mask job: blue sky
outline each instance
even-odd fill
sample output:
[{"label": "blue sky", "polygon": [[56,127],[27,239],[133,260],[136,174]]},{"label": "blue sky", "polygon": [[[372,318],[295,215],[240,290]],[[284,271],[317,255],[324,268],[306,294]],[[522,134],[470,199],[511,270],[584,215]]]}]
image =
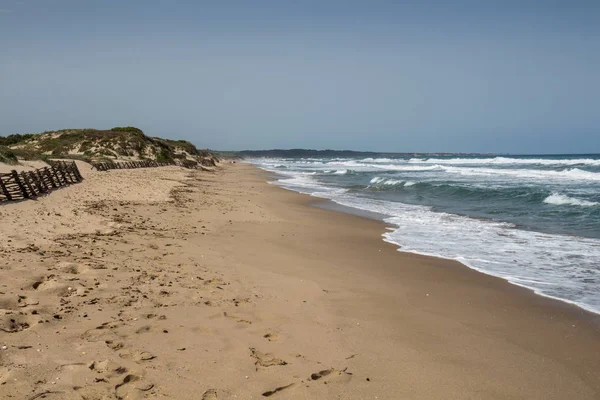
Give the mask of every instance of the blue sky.
[{"label": "blue sky", "polygon": [[600,152],[600,1],[506,1],[426,0],[417,2],[332,0],[308,1],[252,1],[102,0],[0,0],[0,135],[74,127],[108,128],[119,125],[136,125],[150,135],[187,139],[199,146],[218,149],[323,148],[391,151],[443,151],[531,153]]}]

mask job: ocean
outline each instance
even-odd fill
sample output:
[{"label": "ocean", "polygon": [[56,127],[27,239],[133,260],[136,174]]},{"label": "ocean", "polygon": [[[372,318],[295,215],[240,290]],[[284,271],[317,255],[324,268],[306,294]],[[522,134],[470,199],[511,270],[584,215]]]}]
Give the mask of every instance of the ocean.
[{"label": "ocean", "polygon": [[478,271],[503,278],[512,283],[529,288],[541,295],[571,303],[600,314],[600,155],[553,155],[547,156],[398,158],[255,158],[248,161],[274,174],[274,183],[288,189],[327,199],[344,206],[379,214],[391,228],[383,235],[383,240],[398,245],[400,251],[411,252],[456,260]]}]

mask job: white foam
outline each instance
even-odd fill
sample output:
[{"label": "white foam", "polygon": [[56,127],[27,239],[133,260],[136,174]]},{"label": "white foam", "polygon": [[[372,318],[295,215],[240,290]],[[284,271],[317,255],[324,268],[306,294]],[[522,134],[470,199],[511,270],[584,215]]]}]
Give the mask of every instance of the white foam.
[{"label": "white foam", "polygon": [[600,181],[600,173],[597,173],[576,168],[565,169],[560,171],[548,170],[516,169],[473,168],[463,167],[440,166],[445,172],[467,176],[506,176],[524,179],[547,180],[566,180],[571,181],[575,180],[586,181]]},{"label": "white foam", "polygon": [[[476,167],[464,167],[435,164],[431,165],[409,165],[384,164],[367,166],[379,170],[406,172],[433,172],[437,171],[455,175],[473,177],[496,177],[517,178],[531,180],[556,181],[562,181],[566,183],[576,180],[581,181],[589,181],[600,182],[600,173],[588,171],[577,168],[569,168],[558,171],[553,170],[525,169],[492,168]],[[366,166],[354,163],[356,168]]]},{"label": "white foam", "polygon": [[600,159],[568,159],[570,158],[557,159],[513,158],[509,157],[495,157],[493,158],[453,158],[449,159],[439,158],[431,158],[425,159],[413,158],[407,161],[410,163],[419,163],[461,165],[475,164],[516,165],[561,165],[570,166],[577,165],[600,166]]},{"label": "white foam", "polygon": [[[566,166],[581,164],[585,161],[590,165],[597,161],[600,166],[600,160],[587,159],[569,160],[565,159],[561,160],[490,158],[486,159],[412,159],[408,161],[400,159],[372,159],[378,161],[364,162],[370,159],[356,160],[340,159],[315,161],[311,161],[310,168],[317,169],[331,169],[337,167],[336,171],[350,168],[358,172],[393,171],[410,173],[427,172],[439,172],[457,176],[472,177],[491,177],[512,179],[517,178],[526,180],[551,181],[563,184],[567,184],[573,181],[579,181],[600,182],[600,172],[589,171],[578,168],[567,168],[560,170],[555,170],[491,167],[491,164],[511,164],[513,160],[518,160],[517,164],[522,164],[526,165],[535,164],[539,161],[545,161],[548,165],[553,164]],[[298,159],[290,162],[290,169],[294,164],[301,164]],[[460,164],[473,164],[473,166],[457,166]],[[490,164],[489,168],[485,168],[485,164]],[[278,164],[281,164],[281,160],[277,160]]]},{"label": "white foam", "polygon": [[339,166],[357,167],[366,166],[368,166],[365,164],[357,161],[351,160],[346,161],[344,160],[332,160],[325,163],[328,165]]},{"label": "white foam", "polygon": [[548,204],[558,205],[562,205],[581,206],[587,207],[600,205],[600,203],[591,201],[583,200],[567,196],[563,194],[557,193],[553,193],[542,201]]}]

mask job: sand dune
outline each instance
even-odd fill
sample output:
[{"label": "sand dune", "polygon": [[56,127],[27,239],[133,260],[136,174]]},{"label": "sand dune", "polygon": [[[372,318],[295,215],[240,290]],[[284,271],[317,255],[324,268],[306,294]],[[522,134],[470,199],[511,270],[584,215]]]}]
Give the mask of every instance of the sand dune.
[{"label": "sand dune", "polygon": [[17,172],[34,170],[40,168],[48,166],[45,162],[41,161],[21,161],[16,165],[9,165],[11,164],[0,163],[0,173],[8,173],[12,171],[12,170],[16,170]]}]

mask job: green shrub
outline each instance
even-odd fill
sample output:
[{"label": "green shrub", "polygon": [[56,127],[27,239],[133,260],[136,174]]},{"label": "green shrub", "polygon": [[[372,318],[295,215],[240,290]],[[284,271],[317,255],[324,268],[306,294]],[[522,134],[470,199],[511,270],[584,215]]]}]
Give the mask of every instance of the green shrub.
[{"label": "green shrub", "polygon": [[24,148],[20,148],[18,149],[11,149],[11,151],[17,158],[25,160],[43,160],[44,155],[42,154],[38,151],[33,150]]},{"label": "green shrub", "polygon": [[163,148],[162,149],[161,148],[156,156],[156,161],[159,162],[173,162],[172,153],[170,153],[167,149]]},{"label": "green shrub", "polygon": [[0,163],[4,163],[12,165],[18,164],[18,160],[17,157],[12,150],[4,146],[0,146]]},{"label": "green shrub", "polygon": [[80,146],[79,151],[85,153],[90,150],[93,146],[94,145],[92,141],[88,140],[86,140],[82,142]]},{"label": "green shrub", "polygon": [[0,137],[0,146],[12,146],[28,140],[35,136],[34,134],[12,134],[5,137]]},{"label": "green shrub", "polygon": [[128,132],[140,135],[144,135],[142,130],[138,128],[130,126],[126,126],[128,127],[117,127],[111,128],[111,131]]}]

